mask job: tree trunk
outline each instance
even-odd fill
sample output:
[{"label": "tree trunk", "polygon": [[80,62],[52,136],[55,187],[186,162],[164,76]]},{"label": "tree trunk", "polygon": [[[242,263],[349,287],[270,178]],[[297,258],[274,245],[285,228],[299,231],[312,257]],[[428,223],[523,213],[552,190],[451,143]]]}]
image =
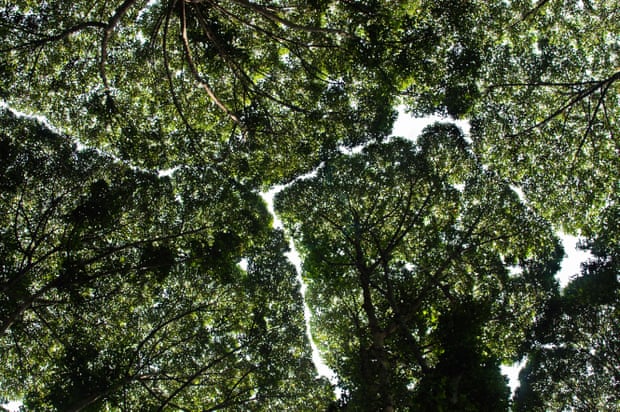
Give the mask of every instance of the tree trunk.
[{"label": "tree trunk", "polygon": [[362,268],[358,267],[360,274],[360,281],[363,293],[363,302],[362,306],[368,318],[368,323],[371,340],[369,349],[361,349],[362,374],[368,389],[368,394],[373,405],[377,405],[379,409],[385,412],[394,412],[393,398],[391,391],[391,383],[390,375],[392,370],[385,345],[386,331],[382,328],[376,315],[376,311],[373,304],[371,292],[370,280],[370,276],[368,268]]}]

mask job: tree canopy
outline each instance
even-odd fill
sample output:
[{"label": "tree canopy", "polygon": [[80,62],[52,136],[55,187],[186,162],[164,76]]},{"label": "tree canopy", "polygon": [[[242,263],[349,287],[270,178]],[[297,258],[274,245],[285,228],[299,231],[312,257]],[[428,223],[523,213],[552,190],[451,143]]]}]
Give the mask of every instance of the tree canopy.
[{"label": "tree canopy", "polygon": [[[497,410],[507,403],[508,393],[501,390],[503,379],[498,370],[498,361],[513,357],[523,331],[554,286],[553,271],[546,270],[554,251],[555,243],[547,225],[523,206],[507,184],[476,164],[460,131],[451,125],[437,125],[426,130],[417,146],[399,139],[384,144],[367,146],[360,155],[342,155],[325,164],[314,178],[300,180],[278,195],[276,206],[292,233],[298,239],[308,286],[308,300],[315,314],[315,330],[325,342],[324,355],[328,363],[338,374],[356,409],[372,405],[371,410],[392,410],[398,405],[410,405],[419,409]],[[510,276],[509,265],[521,265],[524,269],[519,276]]]},{"label": "tree canopy", "polygon": [[528,342],[528,362],[521,376],[523,383],[517,394],[516,410],[546,410],[550,408],[561,410],[572,408],[582,411],[591,410],[612,411],[620,407],[620,369],[617,361],[620,357],[618,316],[620,315],[619,299],[620,270],[618,262],[620,252],[618,238],[620,219],[620,212],[616,206],[602,213],[606,231],[586,242],[582,247],[588,247],[595,256],[582,265],[581,273],[567,287],[563,294],[552,299],[540,318]]},{"label": "tree canopy", "polygon": [[[618,1],[332,0],[187,0],[43,1],[0,1],[0,401],[19,400],[25,410],[301,410],[405,411],[612,410],[620,409],[618,251],[620,21]],[[554,278],[564,255],[557,232],[579,236],[592,257],[562,291]],[[441,115],[444,120],[426,128],[414,141],[390,135],[395,118],[403,110],[414,116]],[[524,359],[521,386],[513,398],[498,366]],[[336,375],[336,387],[316,375],[307,324],[323,358]],[[261,193],[283,184],[274,202],[285,229],[276,229]],[[307,288],[304,301],[295,267],[287,260],[291,238],[302,260],[301,277]],[[469,120],[469,135],[452,124],[454,119]]]},{"label": "tree canopy", "polygon": [[[303,310],[292,266],[283,259],[287,246],[280,233],[269,229],[269,217],[257,195],[246,191],[208,169],[183,169],[170,178],[136,170],[91,149],[78,150],[68,137],[56,134],[35,121],[20,119],[4,111],[3,128],[14,130],[2,138],[2,270],[2,387],[7,395],[23,397],[25,407],[37,410],[75,410],[110,407],[132,410],[146,406],[150,409],[261,410],[272,408],[293,408],[297,401],[324,403],[327,387],[315,380],[304,328]],[[248,259],[245,271],[239,266],[240,259]]]}]

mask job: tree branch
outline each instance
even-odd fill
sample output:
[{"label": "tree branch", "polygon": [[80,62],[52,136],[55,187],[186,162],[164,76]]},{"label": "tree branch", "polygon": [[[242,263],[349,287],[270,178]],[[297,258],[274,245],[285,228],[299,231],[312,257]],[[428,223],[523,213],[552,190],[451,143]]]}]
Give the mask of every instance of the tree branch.
[{"label": "tree branch", "polygon": [[[592,114],[589,117],[588,123],[585,131],[573,156],[573,161],[571,167],[571,175],[574,168],[577,159],[589,135],[591,134],[593,126],[599,111],[604,102],[605,97],[607,92],[615,80],[610,80],[605,86],[601,88],[601,92],[594,110]],[[620,73],[619,71],[615,76],[618,76]]]},{"label": "tree branch", "polygon": [[158,412],[163,411],[168,404],[181,392],[191,385],[193,381],[201,375],[208,369],[244,348],[246,345],[242,345],[230,351],[226,352],[205,365],[199,368],[179,387],[166,397],[157,410]]},{"label": "tree branch", "polygon": [[206,81],[202,79],[193,60],[187,32],[187,18],[186,14],[185,1],[181,1],[181,36],[186,56],[186,60],[190,68],[190,70],[195,80],[199,86],[203,88],[214,103],[236,124],[243,128],[242,122],[240,120],[216,95]]},{"label": "tree branch", "polygon": [[620,72],[617,72],[606,79],[593,83],[586,83],[593,85],[590,87],[582,90],[575,94],[564,104],[542,120],[533,125],[528,127],[525,129],[507,136],[509,137],[517,137],[522,134],[527,133],[548,123],[555,118],[563,113],[569,108],[596,92],[597,90],[602,89],[605,93],[613,83],[619,79],[620,79]]},{"label": "tree branch", "polygon": [[107,27],[106,23],[95,21],[87,21],[68,28],[62,31],[58,34],[45,37],[35,40],[17,45],[13,47],[10,47],[0,50],[0,52],[7,52],[20,49],[29,49],[34,47],[41,46],[68,38],[72,35],[88,28],[106,29]]},{"label": "tree branch", "polygon": [[301,25],[284,18],[271,11],[266,7],[256,4],[246,0],[233,0],[231,1],[243,7],[251,10],[273,22],[281,24],[289,28],[301,31],[312,33],[337,34],[349,38],[355,38],[355,36],[350,33],[341,30]]},{"label": "tree branch", "polygon": [[521,18],[516,22],[511,25],[510,28],[512,28],[519,24],[519,23],[523,22],[535,14],[546,5],[549,1],[550,0],[540,0],[534,7],[523,14]]},{"label": "tree branch", "polygon": [[109,40],[116,26],[132,6],[140,0],[125,0],[116,10],[105,26],[101,44],[101,53],[99,65],[100,76],[101,76],[105,91],[109,92],[110,87],[105,68],[108,55],[108,46]]},{"label": "tree branch", "polygon": [[167,10],[165,16],[163,24],[164,24],[162,38],[162,52],[163,62],[169,89],[174,106],[182,121],[190,131],[194,131],[183,111],[179,97],[174,89],[174,85],[172,75],[170,68],[169,56],[168,52],[167,41],[170,21],[170,17],[174,8],[177,3],[177,0],[173,0]]}]

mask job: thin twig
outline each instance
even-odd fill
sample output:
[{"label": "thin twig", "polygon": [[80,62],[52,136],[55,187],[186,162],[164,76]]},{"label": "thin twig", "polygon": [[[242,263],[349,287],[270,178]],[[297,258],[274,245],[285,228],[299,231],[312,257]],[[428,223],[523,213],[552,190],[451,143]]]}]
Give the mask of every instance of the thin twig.
[{"label": "thin twig", "polygon": [[174,88],[173,77],[170,68],[167,43],[170,19],[171,14],[178,0],[173,0],[168,8],[165,15],[162,39],[162,51],[164,67],[169,89],[174,106],[182,121],[190,131],[194,132],[195,131],[189,122],[183,111],[180,100]]},{"label": "thin twig", "polygon": [[68,28],[58,34],[44,37],[39,39],[24,43],[11,47],[0,49],[1,53],[22,49],[29,49],[34,47],[46,45],[46,44],[59,41],[65,39],[74,34],[89,28],[107,29],[107,25],[105,23],[97,21],[87,21]]},{"label": "thin twig", "polygon": [[577,103],[583,100],[594,93],[599,89],[603,89],[607,90],[611,84],[620,78],[620,72],[617,72],[612,76],[604,80],[596,82],[590,87],[577,93],[564,104],[542,120],[533,125],[528,127],[525,129],[513,134],[509,135],[509,137],[515,137],[529,132],[546,124],[558,116]]},{"label": "thin twig", "polygon": [[256,4],[246,0],[233,0],[233,2],[243,7],[251,10],[259,14],[272,22],[281,24],[291,29],[312,33],[337,34],[349,38],[356,38],[353,34],[341,30],[319,27],[301,25],[287,19],[286,19],[271,11],[266,7]]},{"label": "thin twig", "polygon": [[604,102],[605,97],[607,92],[613,83],[613,81],[608,82],[602,89],[596,105],[593,112],[589,117],[588,123],[585,131],[573,156],[573,160],[570,168],[571,174],[575,166],[578,157],[586,142],[588,137],[592,132],[593,126],[599,111]]}]

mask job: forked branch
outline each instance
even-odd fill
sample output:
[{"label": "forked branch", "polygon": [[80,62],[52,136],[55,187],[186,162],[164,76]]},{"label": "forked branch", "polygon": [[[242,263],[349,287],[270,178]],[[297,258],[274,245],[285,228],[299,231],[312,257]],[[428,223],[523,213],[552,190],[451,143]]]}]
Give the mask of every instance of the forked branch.
[{"label": "forked branch", "polygon": [[[600,90],[601,92],[595,112],[596,114],[607,92],[613,83],[620,79],[620,71],[615,73],[611,76],[603,80],[597,81],[593,83],[574,83],[577,84],[587,84],[591,86],[582,90],[581,90],[574,94],[562,105],[542,120],[537,123],[509,136],[509,137],[513,137],[530,132],[533,130],[545,125],[555,118],[564,113],[576,104]],[[592,118],[590,118],[584,139],[590,133],[592,124]]]},{"label": "forked branch", "polygon": [[193,59],[188,37],[187,32],[187,19],[185,5],[185,1],[181,1],[181,35],[187,63],[194,78],[198,85],[204,89],[212,101],[236,124],[242,127],[242,123],[238,117],[219,99],[213,90],[206,81],[200,75]]},{"label": "forked branch", "polygon": [[348,32],[341,30],[322,27],[309,26],[298,24],[281,16],[264,6],[253,3],[247,0],[233,0],[233,2],[247,9],[250,9],[273,23],[280,24],[288,28],[305,32],[312,33],[334,34],[349,38],[355,37],[354,35]]}]

